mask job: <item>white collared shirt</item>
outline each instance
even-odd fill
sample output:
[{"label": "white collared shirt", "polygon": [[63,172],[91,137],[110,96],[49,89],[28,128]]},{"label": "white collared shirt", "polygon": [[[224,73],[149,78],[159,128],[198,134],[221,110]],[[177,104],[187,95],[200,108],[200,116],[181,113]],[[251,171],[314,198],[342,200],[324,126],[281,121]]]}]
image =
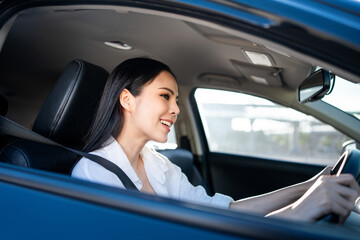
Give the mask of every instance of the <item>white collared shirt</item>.
[{"label": "white collared shirt", "polygon": [[[207,196],[205,189],[201,186],[194,187],[188,180],[185,174],[182,173],[180,168],[172,163],[164,156],[148,146],[144,146],[140,154],[143,160],[146,173],[150,183],[157,195],[211,206],[224,208],[228,208],[233,199],[231,197],[217,193],[213,197]],[[90,181],[117,187],[124,188],[124,186],[120,180],[115,174],[96,163],[88,159],[83,157],[76,165],[73,170],[71,176]],[[122,148],[114,138],[110,138],[111,143],[91,153],[105,158],[119,166],[127,175],[139,190],[142,188],[142,183],[135,172]]]}]

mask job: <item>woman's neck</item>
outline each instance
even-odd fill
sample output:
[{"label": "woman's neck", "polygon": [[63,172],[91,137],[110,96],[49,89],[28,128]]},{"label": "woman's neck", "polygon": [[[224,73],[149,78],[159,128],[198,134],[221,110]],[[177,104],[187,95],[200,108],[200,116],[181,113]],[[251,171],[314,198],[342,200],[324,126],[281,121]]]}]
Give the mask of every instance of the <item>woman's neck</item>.
[{"label": "woman's neck", "polygon": [[123,128],[121,132],[117,138],[116,136],[116,141],[118,142],[125,153],[130,163],[134,169],[138,169],[139,165],[139,159],[140,153],[144,146],[147,141],[145,140],[147,139],[141,139],[135,136],[134,133],[130,132]]},{"label": "woman's neck", "polygon": [[120,145],[127,156],[128,159],[138,177],[143,184],[141,191],[157,195],[156,194],[155,191],[151,185],[147,176],[142,158],[140,157],[140,153],[144,146],[147,140],[140,136],[140,134],[136,135],[136,131],[131,131],[127,128],[123,128],[120,134],[116,139],[116,140]]}]

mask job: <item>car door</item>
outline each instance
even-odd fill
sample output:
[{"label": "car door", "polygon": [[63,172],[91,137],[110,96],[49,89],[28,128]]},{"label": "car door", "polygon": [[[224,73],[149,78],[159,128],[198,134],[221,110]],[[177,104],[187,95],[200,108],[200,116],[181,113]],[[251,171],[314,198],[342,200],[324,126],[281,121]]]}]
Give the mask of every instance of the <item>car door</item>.
[{"label": "car door", "polygon": [[333,165],[340,156],[342,143],[350,139],[330,126],[321,122],[313,117],[264,99],[247,94],[216,90],[204,89],[197,89],[192,100],[195,112],[198,116],[197,121],[203,140],[204,155],[202,161],[206,162],[205,167],[207,172],[209,188],[214,192],[218,192],[230,195],[235,199],[242,198],[264,193],[309,179],[328,165]]}]

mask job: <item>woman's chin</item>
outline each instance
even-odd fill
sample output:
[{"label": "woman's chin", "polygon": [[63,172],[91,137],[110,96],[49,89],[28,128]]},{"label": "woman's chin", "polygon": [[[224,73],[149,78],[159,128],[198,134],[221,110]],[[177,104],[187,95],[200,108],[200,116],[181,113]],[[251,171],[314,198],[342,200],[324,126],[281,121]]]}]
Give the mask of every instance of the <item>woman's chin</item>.
[{"label": "woman's chin", "polygon": [[153,139],[153,141],[160,143],[166,143],[167,141],[167,135],[164,139],[163,137],[161,138]]}]

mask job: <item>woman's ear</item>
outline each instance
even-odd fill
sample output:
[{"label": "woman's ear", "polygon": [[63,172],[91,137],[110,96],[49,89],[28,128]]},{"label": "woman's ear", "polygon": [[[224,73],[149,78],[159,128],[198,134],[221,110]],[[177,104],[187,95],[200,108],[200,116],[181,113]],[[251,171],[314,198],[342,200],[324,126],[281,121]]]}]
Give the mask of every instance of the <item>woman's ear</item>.
[{"label": "woman's ear", "polygon": [[134,97],[129,90],[125,88],[121,93],[119,97],[120,104],[123,108],[124,109],[130,112],[132,112],[132,106],[134,98]]}]

